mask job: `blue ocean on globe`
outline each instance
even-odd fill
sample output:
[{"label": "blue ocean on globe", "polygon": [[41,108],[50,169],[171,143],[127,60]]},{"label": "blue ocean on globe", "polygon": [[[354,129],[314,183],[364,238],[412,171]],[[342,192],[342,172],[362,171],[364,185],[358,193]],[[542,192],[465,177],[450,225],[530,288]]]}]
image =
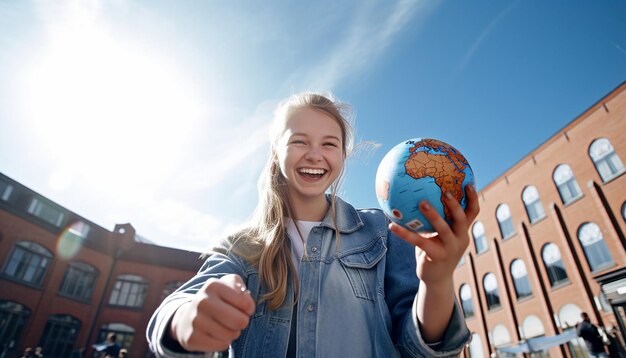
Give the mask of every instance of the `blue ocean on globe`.
[{"label": "blue ocean on globe", "polygon": [[468,162],[462,154],[449,144],[435,139],[415,138],[403,142],[397,145],[388,152],[379,165],[376,177],[376,194],[380,207],[391,220],[413,231],[426,232],[431,232],[435,231],[431,224],[419,211],[418,206],[421,201],[426,200],[450,223],[451,217],[443,202],[443,196],[447,190],[460,202],[462,207],[466,207],[465,187],[469,184],[475,185],[474,174]]}]

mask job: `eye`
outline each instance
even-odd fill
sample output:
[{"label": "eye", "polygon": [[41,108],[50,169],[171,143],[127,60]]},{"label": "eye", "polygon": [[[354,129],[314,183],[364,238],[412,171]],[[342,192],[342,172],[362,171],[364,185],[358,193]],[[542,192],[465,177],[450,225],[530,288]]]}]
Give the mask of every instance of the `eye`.
[{"label": "eye", "polygon": [[336,143],[332,142],[327,142],[323,144],[325,145],[324,146],[338,147],[338,145]]},{"label": "eye", "polygon": [[291,141],[290,144],[305,144],[305,142],[303,140],[299,139],[295,139]]}]

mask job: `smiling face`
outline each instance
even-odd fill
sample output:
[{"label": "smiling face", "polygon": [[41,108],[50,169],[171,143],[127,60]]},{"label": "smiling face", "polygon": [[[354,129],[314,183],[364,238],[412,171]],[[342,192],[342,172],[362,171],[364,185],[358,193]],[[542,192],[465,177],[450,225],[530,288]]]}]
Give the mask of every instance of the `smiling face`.
[{"label": "smiling face", "polygon": [[325,200],[324,194],[329,187],[340,175],[343,167],[344,155],[342,139],[343,135],[342,130],[337,120],[325,112],[307,107],[293,110],[286,122],[284,130],[276,147],[276,153],[281,172],[288,184],[290,200],[295,207],[310,202]]}]

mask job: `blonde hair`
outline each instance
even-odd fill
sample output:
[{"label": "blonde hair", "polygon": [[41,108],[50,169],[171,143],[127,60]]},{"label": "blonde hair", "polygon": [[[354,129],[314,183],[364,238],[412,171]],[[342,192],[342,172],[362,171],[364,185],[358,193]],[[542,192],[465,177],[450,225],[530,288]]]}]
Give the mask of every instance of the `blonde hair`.
[{"label": "blonde hair", "polygon": [[[288,119],[299,109],[310,108],[323,112],[336,120],[342,131],[342,149],[345,160],[352,149],[353,135],[349,106],[329,96],[308,92],[293,95],[279,104],[275,112],[273,126],[270,139],[270,154],[266,165],[258,181],[259,200],[250,227],[236,235],[230,249],[258,268],[260,278],[267,291],[261,298],[267,300],[269,309],[277,309],[285,302],[289,277],[293,281],[297,299],[299,285],[291,257],[291,251],[286,231],[287,218],[291,218],[293,212],[289,199],[287,182],[281,171],[277,155],[277,145],[285,129]],[[336,227],[335,198],[342,174],[331,186],[331,199],[330,208],[334,226]]]}]

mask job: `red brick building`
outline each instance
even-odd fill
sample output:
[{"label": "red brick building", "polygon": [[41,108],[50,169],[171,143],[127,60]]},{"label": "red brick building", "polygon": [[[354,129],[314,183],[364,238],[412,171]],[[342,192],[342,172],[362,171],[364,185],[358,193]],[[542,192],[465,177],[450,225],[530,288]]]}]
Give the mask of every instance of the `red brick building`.
[{"label": "red brick building", "polygon": [[46,357],[72,357],[84,350],[84,357],[93,357],[92,344],[103,342],[108,333],[115,332],[119,343],[129,350],[129,357],[142,357],[150,355],[145,336],[145,329],[152,313],[164,297],[197,272],[202,263],[199,253],[157,246],[135,235],[135,231],[130,224],[117,225],[111,232],[62,207],[0,173],[0,357],[19,357],[25,348],[41,346]]},{"label": "red brick building", "polygon": [[[455,285],[474,339],[465,352],[466,357],[486,357],[496,352],[501,356],[505,355],[499,348],[515,346],[525,342],[539,342],[538,337],[550,337],[566,332],[580,320],[580,312],[587,312],[594,324],[607,328],[616,326],[623,340],[626,333],[626,179],[624,163],[626,159],[626,82],[599,101],[479,192],[481,211],[471,230],[472,244],[454,273]],[[579,338],[534,354],[531,356],[585,356]]]}]

